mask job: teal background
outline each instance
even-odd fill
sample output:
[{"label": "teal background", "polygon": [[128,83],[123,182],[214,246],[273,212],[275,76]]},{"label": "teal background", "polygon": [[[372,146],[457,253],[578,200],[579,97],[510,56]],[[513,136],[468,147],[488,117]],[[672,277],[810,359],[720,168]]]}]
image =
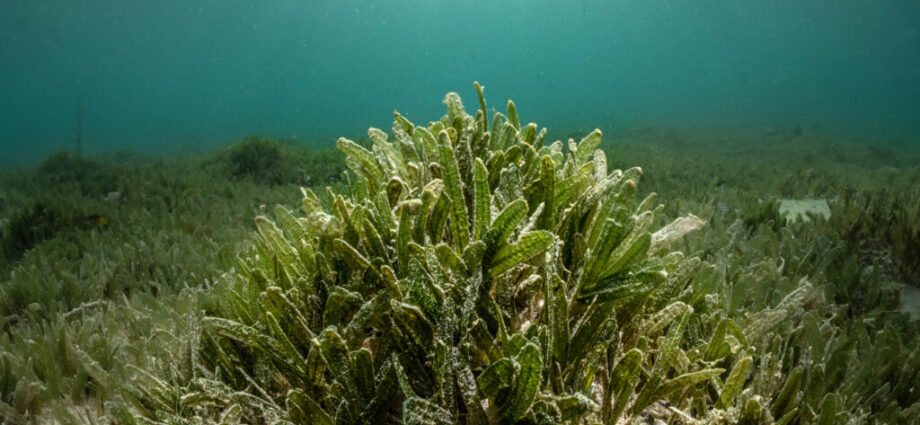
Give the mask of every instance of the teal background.
[{"label": "teal background", "polygon": [[183,153],[211,149],[256,133],[330,146],[338,135],[359,137],[368,126],[390,128],[394,108],[419,124],[441,116],[443,94],[455,90],[475,109],[474,79],[485,85],[488,105],[503,109],[508,98],[514,99],[524,120],[550,127],[552,137],[564,137],[569,131],[599,127],[609,134],[642,127],[703,129],[717,133],[735,131],[766,132],[779,128],[818,126],[849,137],[920,142],[920,1],[821,0],[732,1],[728,0],[455,1],[427,0],[354,1],[232,0],[0,0],[0,166],[33,165],[50,152],[74,146],[77,102],[84,107],[84,145],[88,154],[128,149],[152,153]]}]

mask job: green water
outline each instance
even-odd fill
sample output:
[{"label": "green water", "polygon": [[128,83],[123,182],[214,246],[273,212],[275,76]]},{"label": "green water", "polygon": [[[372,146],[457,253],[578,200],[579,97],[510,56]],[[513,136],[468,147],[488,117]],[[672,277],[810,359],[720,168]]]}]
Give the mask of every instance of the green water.
[{"label": "green water", "polygon": [[125,149],[154,153],[197,151],[233,142],[252,132],[328,146],[340,135],[360,136],[369,124],[387,129],[392,108],[420,121],[441,113],[429,100],[455,90],[469,99],[473,80],[481,81],[494,107],[513,97],[528,118],[550,128],[550,136],[563,137],[570,131],[601,127],[607,134],[642,127],[707,130],[715,134],[742,132],[761,134],[788,128],[822,128],[841,135],[920,141],[920,4],[913,1],[874,2],[870,0],[742,2],[723,0],[689,1],[420,1],[220,1],[4,0],[0,2],[0,166],[32,165],[51,152],[76,146],[78,108],[81,112],[83,150],[94,154]]}]

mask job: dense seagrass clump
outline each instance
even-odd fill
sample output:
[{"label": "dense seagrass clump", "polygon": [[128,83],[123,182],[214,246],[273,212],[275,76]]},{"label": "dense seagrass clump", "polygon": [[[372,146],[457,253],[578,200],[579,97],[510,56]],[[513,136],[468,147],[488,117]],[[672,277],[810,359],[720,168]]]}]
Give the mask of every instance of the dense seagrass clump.
[{"label": "dense seagrass clump", "polygon": [[[687,288],[701,261],[667,249],[670,243],[700,223],[691,215],[653,233],[656,196],[637,202],[635,192],[641,169],[608,170],[599,129],[576,142],[544,144],[545,129],[520,122],[514,104],[489,119],[481,87],[476,83],[480,106],[474,117],[465,112],[457,93],[446,95],[447,115],[425,127],[416,126],[396,112],[392,140],[380,129],[370,128],[371,151],[343,137],[337,143],[353,173],[347,194],[327,191],[325,200],[305,188],[301,215],[277,206],[273,219],[258,217],[255,252],[217,285],[210,313],[177,362],[163,366],[168,378],[141,371],[129,404],[111,403],[110,412],[124,422],[349,424],[370,423],[440,424],[543,423],[613,423],[649,415],[655,405],[667,412],[666,399],[702,416],[713,410],[732,408],[752,366],[739,329],[731,320],[723,320],[710,343],[695,333],[693,351],[682,346],[694,302],[703,302]],[[757,422],[768,413],[754,400],[744,418]]]}]

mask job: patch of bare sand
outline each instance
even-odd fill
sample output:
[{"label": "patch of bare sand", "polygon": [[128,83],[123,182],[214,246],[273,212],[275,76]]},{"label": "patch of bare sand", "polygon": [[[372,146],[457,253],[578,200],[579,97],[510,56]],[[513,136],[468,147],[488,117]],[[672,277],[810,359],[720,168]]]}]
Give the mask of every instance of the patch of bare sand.
[{"label": "patch of bare sand", "polygon": [[824,217],[825,219],[830,218],[831,213],[827,200],[823,199],[780,199],[779,212],[789,220],[799,220],[806,222],[810,220],[808,213]]}]

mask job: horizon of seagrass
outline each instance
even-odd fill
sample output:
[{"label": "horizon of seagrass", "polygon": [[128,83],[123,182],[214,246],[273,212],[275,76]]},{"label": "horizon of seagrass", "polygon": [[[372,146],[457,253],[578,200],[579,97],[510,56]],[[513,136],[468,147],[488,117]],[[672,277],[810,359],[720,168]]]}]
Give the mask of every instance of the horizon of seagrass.
[{"label": "horizon of seagrass", "polygon": [[[352,173],[347,196],[328,191],[325,201],[305,188],[302,218],[279,205],[274,220],[258,216],[254,255],[245,259],[216,286],[199,330],[182,351],[178,362],[157,364],[165,379],[140,368],[125,400],[106,403],[110,413],[124,423],[437,423],[616,423],[653,416],[688,423],[834,423],[850,410],[877,401],[880,391],[850,401],[843,389],[861,390],[842,374],[849,349],[839,347],[808,308],[826,312],[821,292],[802,278],[779,301],[745,317],[734,293],[723,294],[725,271],[668,248],[671,243],[703,222],[691,215],[653,232],[656,195],[639,202],[634,197],[641,169],[608,170],[597,129],[579,142],[545,144],[536,124],[521,125],[514,104],[509,101],[507,115],[494,112],[490,126],[481,86],[476,85],[480,108],[473,117],[465,112],[456,93],[446,95],[447,116],[418,128],[396,112],[392,142],[381,130],[370,128],[371,151],[343,138],[337,142]],[[801,333],[829,341],[824,348],[771,334],[789,318],[811,320]],[[842,396],[823,387],[831,379],[842,384]],[[782,273],[764,262],[763,276]],[[864,376],[872,367],[863,363],[854,376]],[[823,360],[834,366],[825,378]]]}]

